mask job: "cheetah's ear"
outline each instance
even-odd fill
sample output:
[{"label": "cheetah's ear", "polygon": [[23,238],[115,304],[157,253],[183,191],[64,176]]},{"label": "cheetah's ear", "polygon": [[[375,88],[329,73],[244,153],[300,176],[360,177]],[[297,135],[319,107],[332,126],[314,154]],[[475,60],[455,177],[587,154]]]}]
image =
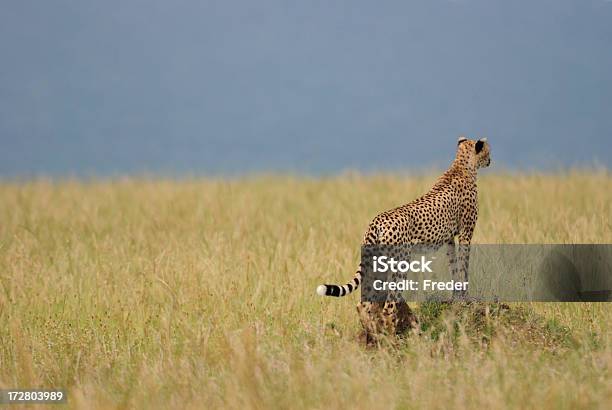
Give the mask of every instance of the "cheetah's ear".
[{"label": "cheetah's ear", "polygon": [[487,138],[482,138],[478,140],[475,145],[475,151],[477,154],[481,151],[484,146],[485,142],[487,142]]},{"label": "cheetah's ear", "polygon": [[463,136],[460,136],[457,141],[457,145],[460,145],[462,142],[467,141],[467,138]]}]

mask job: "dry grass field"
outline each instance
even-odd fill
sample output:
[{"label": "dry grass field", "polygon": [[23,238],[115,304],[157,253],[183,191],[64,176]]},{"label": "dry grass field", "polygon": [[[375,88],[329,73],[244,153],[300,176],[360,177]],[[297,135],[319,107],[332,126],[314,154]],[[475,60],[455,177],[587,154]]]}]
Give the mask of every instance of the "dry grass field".
[{"label": "dry grass field", "polygon": [[[608,408],[612,400],[612,304],[514,304],[511,309],[523,312],[519,322],[487,316],[487,336],[474,336],[469,319],[451,311],[420,336],[410,335],[399,346],[367,350],[355,341],[360,328],[355,310],[358,294],[340,300],[315,296],[316,285],[349,279],[358,265],[361,238],[369,220],[379,212],[414,199],[429,188],[435,176],[363,175],[348,174],[329,178],[258,176],[236,179],[163,180],[159,179],[120,179],[112,181],[0,182],[0,388],[54,387],[68,389],[68,408],[381,408]],[[486,173],[479,181],[480,213],[474,243],[612,243],[612,176],[608,171],[568,172],[546,175]]]}]

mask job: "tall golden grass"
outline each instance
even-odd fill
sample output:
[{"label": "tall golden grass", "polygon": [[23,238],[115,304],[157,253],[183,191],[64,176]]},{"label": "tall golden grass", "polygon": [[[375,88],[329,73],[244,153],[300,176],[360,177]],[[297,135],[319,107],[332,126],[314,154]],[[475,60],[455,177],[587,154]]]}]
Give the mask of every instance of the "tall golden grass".
[{"label": "tall golden grass", "polygon": [[[68,389],[70,408],[454,408],[606,408],[612,401],[612,306],[608,304],[531,304],[526,307],[557,325],[569,328],[576,342],[569,347],[543,350],[538,343],[517,343],[500,335],[484,347],[466,341],[452,344],[446,339],[412,335],[398,348],[365,349],[355,341],[359,326],[355,310],[358,294],[341,300],[316,297],[316,285],[349,279],[358,264],[361,238],[369,220],[379,212],[409,201],[428,190],[436,176],[364,175],[348,174],[329,178],[258,176],[234,179],[74,181],[5,182],[0,184],[0,388],[52,387]],[[611,243],[612,177],[607,171],[567,172],[548,175],[488,174],[479,179],[480,214],[474,238],[475,243]]]}]

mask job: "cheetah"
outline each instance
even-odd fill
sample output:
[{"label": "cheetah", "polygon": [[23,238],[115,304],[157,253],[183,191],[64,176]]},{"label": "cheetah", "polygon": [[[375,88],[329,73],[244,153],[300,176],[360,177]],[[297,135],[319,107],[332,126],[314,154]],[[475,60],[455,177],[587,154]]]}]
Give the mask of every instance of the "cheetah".
[{"label": "cheetah", "polygon": [[[457,141],[456,156],[449,169],[439,177],[429,192],[412,202],[377,215],[369,225],[362,242],[363,246],[372,245],[426,244],[436,247],[447,245],[447,254],[453,279],[458,277],[467,282],[467,275],[469,259],[469,247],[474,231],[478,213],[477,192],[477,170],[491,165],[490,148],[486,138],[475,140],[468,139],[462,136]],[[384,302],[371,302],[363,301],[356,306],[367,343],[372,343],[379,334],[398,335],[415,326],[416,320],[410,308],[401,297],[388,300]],[[351,282],[344,285],[320,285],[317,289],[317,295],[341,297],[348,295],[357,289],[361,282],[362,267],[361,264]],[[455,291],[452,297],[462,297],[466,296],[464,291]],[[457,236],[459,246],[455,245]]]}]

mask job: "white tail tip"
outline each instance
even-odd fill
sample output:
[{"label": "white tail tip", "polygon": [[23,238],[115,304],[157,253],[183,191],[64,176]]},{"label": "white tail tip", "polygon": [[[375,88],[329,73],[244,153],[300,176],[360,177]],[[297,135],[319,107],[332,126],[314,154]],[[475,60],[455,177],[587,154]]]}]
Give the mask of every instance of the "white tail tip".
[{"label": "white tail tip", "polygon": [[326,294],[326,286],[324,285],[319,285],[316,291],[319,296],[325,296]]}]

